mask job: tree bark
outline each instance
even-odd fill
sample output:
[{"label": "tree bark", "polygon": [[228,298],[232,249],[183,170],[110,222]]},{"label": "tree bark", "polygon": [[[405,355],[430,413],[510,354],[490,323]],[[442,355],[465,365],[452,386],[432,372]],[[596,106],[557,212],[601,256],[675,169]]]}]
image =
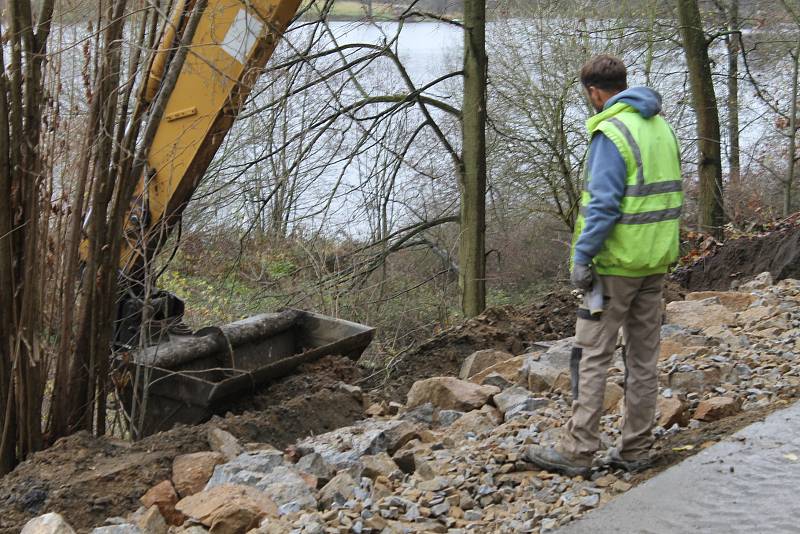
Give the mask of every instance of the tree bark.
[{"label": "tree bark", "polygon": [[470,317],[480,314],[485,308],[486,302],[485,257],[485,208],[486,186],[486,89],[488,61],[485,48],[485,0],[466,0],[464,4],[464,34],[465,38],[464,61],[464,89],[462,119],[463,123],[462,134],[461,203],[460,217],[461,229],[459,246],[460,256],[460,283],[462,291],[462,309],[465,316]]},{"label": "tree bark", "polygon": [[[41,408],[45,382],[45,366],[41,350],[42,318],[42,291],[41,284],[47,235],[47,214],[43,211],[42,192],[45,182],[43,177],[44,161],[40,141],[43,113],[47,96],[43,81],[43,68],[53,6],[53,0],[45,0],[41,5],[38,20],[34,22],[30,0],[13,0],[8,3],[6,31],[1,40],[5,44],[0,51],[0,195],[4,201],[0,209],[0,475],[5,474],[28,454],[42,448]],[[10,59],[6,66],[6,52]]]},{"label": "tree bark", "polygon": [[678,13],[689,77],[693,105],[697,115],[697,126],[699,157],[698,165],[700,185],[699,214],[699,225],[701,230],[713,234],[718,240],[723,237],[724,220],[720,133],[719,117],[708,52],[708,44],[703,28],[697,0],[678,0]]},{"label": "tree bark", "polygon": [[[14,320],[14,259],[11,235],[13,228],[13,211],[10,205],[0,206],[0,475],[9,472],[16,465],[16,422],[15,413],[13,409],[12,342]],[[0,46],[0,198],[12,199],[12,184],[9,159],[10,133],[8,128],[9,114],[7,95],[7,80],[5,72],[5,52]],[[0,39],[7,37],[3,32]]]},{"label": "tree bark", "polygon": [[798,85],[800,74],[800,43],[792,55],[793,63],[793,71],[791,101],[789,121],[789,128],[788,167],[787,178],[785,184],[783,215],[787,216],[791,213],[792,207],[792,194],[796,173],[796,167],[797,159],[796,155],[797,147],[797,135],[798,127],[797,123],[798,105]]},{"label": "tree bark", "polygon": [[739,71],[739,56],[741,41],[741,35],[735,32],[739,32],[739,0],[732,0],[729,10],[728,32],[732,32],[727,36],[728,74],[727,82],[728,94],[728,108],[729,122],[728,126],[729,148],[729,180],[732,185],[738,185],[740,178],[740,150],[739,127],[739,101],[738,97],[739,87],[738,75]]}]

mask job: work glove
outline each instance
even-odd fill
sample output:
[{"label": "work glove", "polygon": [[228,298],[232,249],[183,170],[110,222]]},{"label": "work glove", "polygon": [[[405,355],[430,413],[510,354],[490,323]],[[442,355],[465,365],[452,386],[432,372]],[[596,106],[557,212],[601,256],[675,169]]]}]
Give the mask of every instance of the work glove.
[{"label": "work glove", "polygon": [[593,276],[591,266],[587,265],[575,264],[572,270],[570,279],[573,286],[580,290],[586,291],[590,290],[592,286]]}]

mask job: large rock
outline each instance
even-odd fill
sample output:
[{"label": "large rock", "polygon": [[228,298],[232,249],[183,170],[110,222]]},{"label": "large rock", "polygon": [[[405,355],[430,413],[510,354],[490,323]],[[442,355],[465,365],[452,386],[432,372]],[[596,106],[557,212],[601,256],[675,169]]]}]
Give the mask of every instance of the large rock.
[{"label": "large rock", "polygon": [[173,529],[173,534],[208,534],[209,531],[204,527],[198,524],[187,524],[187,526],[182,526],[177,529]]},{"label": "large rock", "polygon": [[474,410],[465,414],[452,424],[448,429],[448,435],[459,438],[463,438],[466,433],[483,434],[489,433],[502,422],[502,415],[496,410]]},{"label": "large rock", "polygon": [[278,466],[254,486],[260,490],[283,510],[290,512],[317,508],[317,501],[314,491],[316,487],[316,477],[311,480],[303,477],[301,473],[291,467]]},{"label": "large rock", "polygon": [[676,424],[680,426],[684,426],[688,423],[689,417],[686,405],[679,399],[675,397],[667,398],[659,397],[657,403],[657,411],[658,413],[657,424],[664,428],[669,428]]},{"label": "large rock", "polygon": [[756,290],[765,289],[773,285],[773,275],[769,272],[762,272],[754,277],[752,280],[739,286],[741,290],[746,291],[752,291]]},{"label": "large rock", "polygon": [[667,378],[667,384],[673,390],[681,393],[702,392],[707,391],[717,386],[721,383],[721,372],[719,368],[714,367],[701,370],[697,369],[691,369],[683,370],[679,368],[670,373]]},{"label": "large rock", "polygon": [[545,398],[536,398],[525,388],[518,386],[513,386],[494,396],[493,400],[499,411],[503,413],[506,420],[510,420],[513,415],[524,412],[534,411],[549,404],[549,400]]},{"label": "large rock", "polygon": [[[413,444],[418,440],[416,440],[409,443],[394,454],[393,460],[402,472],[408,474],[413,474],[416,470],[417,467],[416,462],[416,451],[417,447]],[[376,479],[376,486],[378,480],[389,482],[388,478],[384,477],[380,477]]]},{"label": "large rock", "polygon": [[494,365],[512,359],[513,355],[506,352],[492,349],[487,349],[474,352],[463,362],[459,375],[460,380],[467,380],[482,371]]},{"label": "large rock", "polygon": [[686,295],[685,300],[690,301],[699,301],[711,298],[717,298],[721,305],[734,312],[740,312],[745,310],[758,299],[752,293],[733,292],[703,291],[690,293]]},{"label": "large rock", "polygon": [[358,485],[346,471],[338,474],[329,482],[323,487],[319,494],[319,502],[324,509],[329,509],[335,506],[340,507],[352,497]]},{"label": "large rock", "polygon": [[439,409],[447,409],[465,411],[477,409],[486,404],[493,395],[499,392],[499,388],[492,386],[483,386],[452,377],[434,377],[428,379],[415,382],[408,393],[406,408],[409,410],[429,402]]},{"label": "large rock", "polygon": [[494,386],[502,390],[504,390],[515,385],[498,373],[491,373],[479,382],[482,385]]},{"label": "large rock", "polygon": [[500,412],[504,413],[516,405],[524,402],[528,398],[532,396],[529,390],[519,386],[514,386],[503,391],[497,394],[493,397],[493,402]]},{"label": "large rock", "polygon": [[358,386],[353,385],[343,382],[338,382],[336,385],[337,389],[345,392],[352,396],[355,400],[359,402],[363,402],[363,390]]},{"label": "large rock", "polygon": [[412,439],[418,436],[420,429],[418,425],[404,421],[388,421],[380,427],[380,436],[382,436],[383,443],[379,445],[378,450],[374,449],[377,443],[373,443],[373,449],[372,454],[385,451],[391,454]]},{"label": "large rock", "polygon": [[140,501],[145,508],[149,508],[153,506],[157,506],[161,514],[170,525],[180,525],[184,522],[185,518],[183,514],[176,510],[176,504],[179,499],[178,495],[171,481],[166,480],[153,487],[140,498]]},{"label": "large rock", "polygon": [[300,458],[295,467],[302,472],[312,475],[317,479],[319,484],[324,485],[335,475],[335,470],[332,466],[328,464],[320,454],[312,452]]},{"label": "large rock", "polygon": [[664,324],[661,328],[661,341],[668,340],[678,342],[684,347],[693,346],[703,346],[713,344],[700,329],[671,324]]},{"label": "large rock", "polygon": [[417,423],[426,426],[431,426],[435,420],[437,410],[432,403],[428,402],[398,415],[400,419],[414,423]]},{"label": "large rock", "polygon": [[441,410],[437,415],[437,422],[440,427],[445,427],[449,426],[457,420],[464,415],[464,412],[453,410]]},{"label": "large rock", "polygon": [[217,452],[199,452],[178,456],[174,459],[172,470],[172,481],[176,491],[181,498],[202,491],[213,473],[216,466],[222,464],[225,460],[222,454]]},{"label": "large rock", "polygon": [[363,466],[363,476],[373,479],[382,476],[389,478],[398,471],[398,466],[387,453],[383,452],[375,455],[366,455],[361,458],[361,462]]},{"label": "large rock", "polygon": [[211,532],[228,534],[241,533],[257,527],[263,517],[277,516],[277,506],[264,493],[248,486],[225,484],[185,498],[178,502],[177,509],[192,519],[211,529]]},{"label": "large rock", "polygon": [[570,364],[571,356],[575,343],[575,338],[571,337],[554,342],[548,350],[542,354],[529,354],[524,364],[522,373],[528,389],[534,392],[542,392],[551,390],[567,392],[571,391],[570,374]]},{"label": "large rock", "polygon": [[737,318],[740,325],[746,328],[752,328],[758,326],[774,315],[777,311],[776,309],[766,306],[756,306],[756,307],[748,309],[738,314]]},{"label": "large rock", "polygon": [[517,417],[528,417],[534,412],[544,409],[550,405],[550,400],[547,398],[530,396],[523,403],[515,405],[505,412],[504,413],[504,420],[509,421]]},{"label": "large rock", "polygon": [[298,510],[316,507],[316,499],[314,493],[317,483],[316,476],[306,476],[299,470],[284,464],[280,451],[257,451],[240,455],[234,461],[218,466],[215,470],[205,489],[207,491],[216,487],[231,485],[251,487],[260,491],[272,501],[279,506],[291,505]]},{"label": "large rock", "polygon": [[[553,342],[545,352],[540,355],[540,359],[543,361],[547,361],[556,366],[568,367],[571,357],[571,353],[576,341],[575,337],[570,337],[559,340]],[[530,355],[535,355],[535,352]]]},{"label": "large rock", "polygon": [[76,534],[73,529],[59,513],[48,513],[30,520],[26,523],[21,531],[21,534]]},{"label": "large rock", "polygon": [[279,451],[272,449],[243,453],[227,463],[216,466],[212,475],[204,489],[209,489],[224,484],[238,484],[254,486],[266,475],[270,473],[276,468],[284,464],[283,454]]},{"label": "large rock", "polygon": [[488,377],[494,375],[498,375],[511,384],[525,384],[524,377],[521,376],[522,367],[527,357],[525,354],[521,356],[517,356],[496,364],[476,374],[470,378],[470,381],[478,384],[489,385],[497,385],[487,381]]},{"label": "large rock", "polygon": [[136,520],[136,525],[146,534],[167,534],[169,527],[166,521],[160,512],[157,506],[152,506],[141,514]]},{"label": "large rock", "polygon": [[210,447],[213,451],[221,453],[227,462],[232,460],[244,451],[243,447],[233,435],[228,432],[216,427],[212,427],[208,430],[207,439]]},{"label": "large rock", "polygon": [[730,397],[714,397],[700,402],[694,413],[694,418],[699,420],[708,422],[717,420],[734,415],[740,411],[740,404],[738,400]]},{"label": "large rock", "polygon": [[[663,325],[661,329],[661,339],[659,357],[660,360],[667,359],[674,354],[681,356],[688,355],[693,355],[703,351],[711,350],[708,347],[719,344],[708,337],[710,336],[703,330],[703,335],[694,333],[700,330],[676,325]],[[726,327],[717,326],[709,328],[716,330],[726,330]]]},{"label": "large rock", "polygon": [[662,341],[666,339],[676,338],[677,339],[684,339],[694,333],[699,331],[698,329],[690,328],[683,326],[672,324],[663,324],[660,329],[660,337]]},{"label": "large rock", "polygon": [[527,389],[534,393],[544,393],[553,390],[570,391],[571,387],[570,380],[569,359],[565,364],[560,358],[553,361],[549,360],[536,359],[536,357],[529,357],[525,362],[523,366],[522,374],[525,378]]},{"label": "large rock", "polygon": [[280,518],[263,518],[258,528],[259,529],[252,530],[247,534],[285,534],[289,532],[294,532],[297,530],[293,528],[292,523]]},{"label": "large rock", "polygon": [[749,348],[751,345],[750,341],[747,336],[738,334],[726,327],[717,326],[715,327],[710,327],[703,330],[703,334],[709,338],[709,341],[714,341],[721,345],[726,345],[733,349],[738,349]]},{"label": "large rock", "polygon": [[374,421],[370,420],[360,422],[355,425],[338,429],[334,431],[304,439],[297,446],[298,450],[304,455],[316,452],[321,455],[324,461],[336,469],[345,469],[358,463],[359,459],[365,455],[372,455],[384,452],[392,454],[409,441],[418,435],[420,427],[408,421],[400,420],[394,420]]},{"label": "large rock", "polygon": [[666,308],[666,319],[669,324],[702,329],[713,326],[724,326],[736,324],[736,318],[734,313],[722,305],[719,298],[714,297],[709,299],[692,301],[674,301],[668,304]]}]

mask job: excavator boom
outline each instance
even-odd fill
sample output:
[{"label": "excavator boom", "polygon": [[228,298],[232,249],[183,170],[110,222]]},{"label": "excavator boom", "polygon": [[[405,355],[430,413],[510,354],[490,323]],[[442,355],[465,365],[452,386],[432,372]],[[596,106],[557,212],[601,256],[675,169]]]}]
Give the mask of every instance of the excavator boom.
[{"label": "excavator boom", "polygon": [[[243,104],[299,6],[302,0],[209,0],[200,20],[185,62],[169,99],[148,154],[148,170],[141,179],[135,194],[137,204],[143,207],[145,214],[127,234],[133,237],[122,248],[120,267],[125,271],[133,269],[140,247],[148,247],[148,258],[155,255],[174,226],[233,123]],[[145,92],[145,99],[152,99],[157,92],[182,30],[181,24],[194,6],[194,0],[179,0],[163,35],[160,46],[152,63]]]}]

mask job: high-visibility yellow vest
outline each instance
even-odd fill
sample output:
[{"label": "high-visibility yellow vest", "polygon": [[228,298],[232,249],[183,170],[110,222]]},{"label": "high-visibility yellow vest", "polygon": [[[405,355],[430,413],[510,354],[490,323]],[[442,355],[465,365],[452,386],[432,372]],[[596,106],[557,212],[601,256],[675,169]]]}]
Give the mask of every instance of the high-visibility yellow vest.
[{"label": "high-visibility yellow vest", "polygon": [[[605,241],[601,250],[592,260],[598,274],[634,277],[642,277],[666,272],[678,260],[680,218],[683,200],[679,145],[672,129],[662,117],[658,115],[645,119],[630,105],[620,102],[589,119],[586,124],[590,137],[596,132],[602,132],[616,145],[627,167],[626,189],[620,208],[622,214]],[[587,187],[591,177],[587,171],[581,199],[581,208],[575,227],[573,248],[585,225],[585,208],[592,199]]]}]

